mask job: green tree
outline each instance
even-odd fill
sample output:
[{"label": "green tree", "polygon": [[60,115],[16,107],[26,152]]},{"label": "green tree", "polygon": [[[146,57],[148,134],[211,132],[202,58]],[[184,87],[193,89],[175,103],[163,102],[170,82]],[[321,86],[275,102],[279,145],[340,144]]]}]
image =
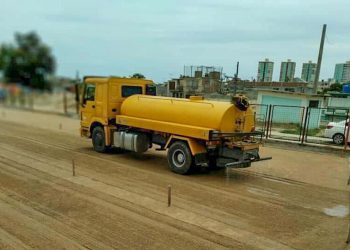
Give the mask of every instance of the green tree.
[{"label": "green tree", "polygon": [[6,82],[18,82],[31,87],[41,89],[49,88],[47,80],[47,76],[54,73],[56,64],[54,56],[52,54],[50,47],[43,43],[38,35],[34,32],[27,33],[15,33],[15,44],[1,44],[0,49],[0,70],[2,70]]},{"label": "green tree", "polygon": [[343,91],[342,90],[342,84],[338,83],[333,83],[335,84],[331,84],[329,88],[324,89],[323,92],[326,93],[330,91],[339,92]]},{"label": "green tree", "polygon": [[134,73],[132,76],[132,78],[145,79],[145,76],[143,74],[139,73]]}]

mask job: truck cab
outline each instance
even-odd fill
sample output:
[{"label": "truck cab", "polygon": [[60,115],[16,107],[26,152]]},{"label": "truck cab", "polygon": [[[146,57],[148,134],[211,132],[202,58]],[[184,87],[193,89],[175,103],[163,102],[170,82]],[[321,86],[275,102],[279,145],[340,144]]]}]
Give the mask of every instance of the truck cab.
[{"label": "truck cab", "polygon": [[[108,77],[86,76],[84,79],[82,87],[82,93],[80,103],[80,114],[81,122],[80,120],[81,127],[80,131],[82,136],[92,138],[93,129],[97,126],[99,126],[103,128],[115,126],[115,118],[120,112],[121,105],[126,98],[134,94],[151,95],[156,95],[155,84],[150,80],[134,78]],[[106,138],[107,146],[110,146],[110,137]],[[108,134],[106,131],[105,136]]]}]

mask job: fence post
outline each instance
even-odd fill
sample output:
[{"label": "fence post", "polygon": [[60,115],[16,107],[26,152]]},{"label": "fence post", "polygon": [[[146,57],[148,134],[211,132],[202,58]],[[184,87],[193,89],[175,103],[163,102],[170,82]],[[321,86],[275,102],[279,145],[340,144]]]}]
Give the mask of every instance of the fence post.
[{"label": "fence post", "polygon": [[271,112],[271,108],[272,106],[271,103],[268,107],[268,116],[266,130],[266,139],[268,139],[269,130],[270,126]]},{"label": "fence post", "polygon": [[302,130],[302,136],[301,145],[303,145],[305,140],[306,129],[308,116],[309,112],[309,107],[306,107],[306,112],[304,114],[304,118]]},{"label": "fence post", "polygon": [[347,150],[349,136],[349,132],[350,118],[349,109],[347,112],[347,120],[345,122],[345,132],[346,130],[345,139],[344,146],[344,150]]},{"label": "fence post", "polygon": [[79,101],[79,85],[77,84],[75,84],[75,95],[76,109],[76,113],[79,114],[79,108],[80,110]]},{"label": "fence post", "polygon": [[168,185],[168,207],[172,206],[171,205],[171,185]]},{"label": "fence post", "polygon": [[29,105],[31,110],[34,110],[34,92],[32,88],[29,94]]},{"label": "fence post", "polygon": [[67,105],[67,99],[66,90],[64,87],[63,94],[63,108],[64,114],[67,114],[68,110]]}]

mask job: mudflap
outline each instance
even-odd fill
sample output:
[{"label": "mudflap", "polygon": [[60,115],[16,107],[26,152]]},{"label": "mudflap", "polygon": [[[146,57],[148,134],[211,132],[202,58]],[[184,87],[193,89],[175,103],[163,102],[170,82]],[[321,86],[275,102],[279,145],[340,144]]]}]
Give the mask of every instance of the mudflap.
[{"label": "mudflap", "polygon": [[208,163],[208,158],[207,153],[198,153],[200,154],[196,154],[194,157],[194,160],[196,165],[207,165]]}]

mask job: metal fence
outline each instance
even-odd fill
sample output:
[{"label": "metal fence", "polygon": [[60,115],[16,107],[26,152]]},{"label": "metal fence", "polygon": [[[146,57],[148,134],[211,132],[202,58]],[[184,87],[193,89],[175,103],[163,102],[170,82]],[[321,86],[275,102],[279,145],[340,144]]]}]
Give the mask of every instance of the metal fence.
[{"label": "metal fence", "polygon": [[252,105],[256,115],[256,124],[257,130],[264,132],[266,139],[276,139],[299,142],[300,144],[309,143],[329,145],[343,147],[345,150],[348,146],[346,141],[350,142],[349,133],[349,120],[350,110],[345,108],[327,107],[329,108],[319,108],[298,106],[278,105]]},{"label": "metal fence", "polygon": [[285,139],[296,141],[301,141],[302,137],[302,129],[303,121],[305,114],[305,107],[298,106],[276,105],[270,105],[270,115],[268,125],[268,135],[270,138]]},{"label": "metal fence", "polygon": [[52,92],[44,91],[40,91],[16,86],[16,87],[6,89],[1,91],[0,100],[0,104],[8,107],[12,107],[32,110],[66,114],[67,115],[74,115],[78,113],[77,99],[75,93],[64,88],[56,89]]},{"label": "metal fence", "polygon": [[[347,127],[345,122],[349,116],[349,110],[342,108],[320,108],[308,107],[305,125],[305,129],[304,141],[306,142],[322,144],[330,144],[328,145],[336,144],[340,145],[344,144],[345,139],[347,132]],[[342,138],[342,142],[336,139],[340,134]]]},{"label": "metal fence", "polygon": [[255,130],[258,131],[265,133],[267,125],[268,119],[269,105],[261,104],[252,104],[251,106],[255,114]]}]

